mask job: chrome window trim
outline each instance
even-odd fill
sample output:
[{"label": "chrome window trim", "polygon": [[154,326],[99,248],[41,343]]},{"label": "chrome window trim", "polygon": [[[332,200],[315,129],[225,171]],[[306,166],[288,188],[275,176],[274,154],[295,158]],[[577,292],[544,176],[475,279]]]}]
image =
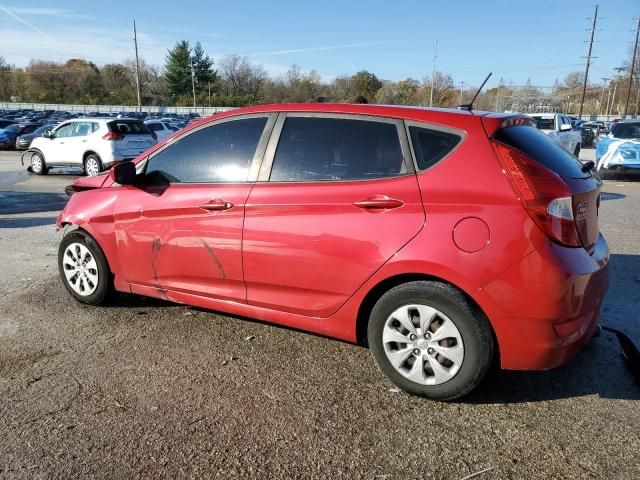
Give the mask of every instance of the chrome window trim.
[{"label": "chrome window trim", "polygon": [[[406,137],[411,151],[411,156],[415,171],[419,174],[430,170],[445,160],[463,144],[467,137],[466,131],[438,124],[434,124],[422,121],[406,120],[404,121]],[[456,146],[434,164],[425,169],[419,169],[413,144],[411,140],[410,127],[414,127],[419,128],[452,134],[460,137],[460,140]]]},{"label": "chrome window trim", "polygon": [[209,127],[229,122],[254,118],[265,118],[267,119],[253,157],[249,166],[249,170],[246,179],[241,181],[215,182],[210,181],[206,182],[181,182],[169,183],[169,185],[197,185],[238,184],[252,183],[256,181],[257,173],[270,137],[277,115],[271,112],[266,112],[262,113],[256,113],[226,117],[217,119],[213,119],[170,140],[159,149],[148,156],[137,165],[145,164],[141,168],[140,173],[146,173],[147,166],[154,157],[170,147],[178,143],[192,134]]},{"label": "chrome window trim", "polygon": [[[264,156],[258,177],[257,182],[266,182],[274,184],[318,184],[364,182],[387,180],[404,177],[416,173],[405,128],[401,119],[362,114],[349,114],[326,112],[296,112],[284,111],[279,114]],[[288,117],[299,118],[320,118],[365,121],[392,124],[396,127],[406,172],[401,174],[386,177],[357,179],[333,180],[323,180],[319,181],[307,180],[271,181],[270,176],[277,148],[285,122]]]}]

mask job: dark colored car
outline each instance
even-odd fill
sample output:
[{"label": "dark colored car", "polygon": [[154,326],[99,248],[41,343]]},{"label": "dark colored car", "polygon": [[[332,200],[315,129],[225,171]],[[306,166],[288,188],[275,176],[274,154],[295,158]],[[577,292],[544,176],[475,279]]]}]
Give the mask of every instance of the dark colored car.
[{"label": "dark colored car", "polygon": [[0,131],[0,148],[9,149],[15,149],[17,138],[21,135],[32,133],[42,125],[41,123],[22,123],[18,124],[12,124],[5,127]]},{"label": "dark colored car", "polygon": [[16,121],[7,119],[0,119],[0,129],[3,129],[8,126],[17,123]]},{"label": "dark colored car", "polygon": [[28,149],[32,142],[34,138],[42,136],[45,131],[53,129],[57,124],[47,124],[41,126],[32,132],[30,133],[20,135],[17,139],[15,145],[16,149],[23,150]]},{"label": "dark colored car", "polygon": [[581,128],[580,126],[581,134],[582,138],[581,143],[582,146],[592,146],[596,137],[592,128],[588,126],[582,126]]},{"label": "dark colored car", "polygon": [[597,225],[601,179],[537,128],[529,116],[370,105],[315,104],[267,105],[239,109],[202,120],[106,173],[77,181],[66,190],[73,195],[57,220],[58,228],[68,227],[59,247],[58,271],[71,296],[82,303],[101,304],[112,290],[138,294],[244,316],[367,345],[383,373],[402,390],[446,401],[467,394],[480,382],[494,361],[505,369],[540,370],[564,364],[594,336],[608,285],[609,248]]}]

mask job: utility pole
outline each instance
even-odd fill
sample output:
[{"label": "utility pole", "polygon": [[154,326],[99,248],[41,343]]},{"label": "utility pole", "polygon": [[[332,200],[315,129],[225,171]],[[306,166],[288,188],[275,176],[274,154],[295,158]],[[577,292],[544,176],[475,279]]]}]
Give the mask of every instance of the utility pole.
[{"label": "utility pole", "polygon": [[430,98],[429,107],[433,107],[433,98],[434,82],[436,70],[437,51],[438,45],[438,44],[437,40],[435,40],[434,52],[433,63],[433,67],[431,81]]},{"label": "utility pole", "polygon": [[610,108],[608,115],[612,115],[614,110],[613,111],[614,106],[616,93],[618,82],[616,81],[615,85],[614,83],[614,88],[611,101]]},{"label": "utility pole", "polygon": [[135,52],[135,58],[136,62],[135,67],[135,73],[137,94],[138,112],[141,112],[141,94],[139,72],[139,61],[137,39],[137,35],[135,19],[133,21],[134,38]]},{"label": "utility pole", "polygon": [[598,115],[601,115],[602,113],[602,107],[604,100],[604,95],[605,91],[607,88],[606,86],[608,81],[610,78],[605,77],[601,77],[601,78],[603,81],[604,82],[602,92],[601,99],[598,111]]},{"label": "utility pole", "polygon": [[190,63],[192,82],[193,100],[193,104],[195,110],[196,108],[196,102],[195,83],[195,75],[192,58],[190,56]]},{"label": "utility pole", "polygon": [[633,54],[629,75],[629,80],[627,93],[627,97],[624,110],[623,119],[627,116],[629,102],[631,94],[631,90],[633,78],[636,56],[638,43],[638,39],[640,31],[640,18],[639,16],[636,32]]},{"label": "utility pole", "polygon": [[465,82],[463,81],[461,81],[460,88],[460,94],[459,101],[459,105],[462,105],[463,103],[463,91]]},{"label": "utility pole", "polygon": [[584,101],[585,96],[589,70],[590,65],[591,61],[592,49],[594,39],[594,35],[596,27],[597,18],[598,10],[598,4],[595,7],[595,13],[593,18],[593,22],[591,32],[587,59],[583,86],[580,104],[578,116],[579,120],[582,117]]}]

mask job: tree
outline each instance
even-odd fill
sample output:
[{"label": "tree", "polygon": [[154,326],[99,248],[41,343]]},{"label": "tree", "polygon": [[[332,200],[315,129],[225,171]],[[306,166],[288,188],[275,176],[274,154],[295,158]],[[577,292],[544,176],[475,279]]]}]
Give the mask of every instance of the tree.
[{"label": "tree", "polygon": [[178,99],[181,97],[190,95],[192,88],[191,67],[190,63],[191,57],[191,51],[189,42],[184,40],[177,43],[174,48],[169,50],[166,59],[164,79],[165,78],[168,94],[173,98]]},{"label": "tree", "polygon": [[372,73],[365,70],[362,70],[351,77],[353,84],[353,92],[355,97],[362,96],[368,99],[374,99],[378,91],[382,86],[382,82]]},{"label": "tree", "polygon": [[426,100],[427,106],[429,101],[432,85],[433,87],[433,107],[449,107],[453,106],[455,94],[454,87],[454,81],[451,75],[436,71],[432,82],[430,78],[426,77],[423,82],[423,90],[421,93],[421,97]]},{"label": "tree", "polygon": [[247,58],[234,54],[224,58],[220,62],[220,71],[226,94],[236,98],[239,103],[249,103],[257,101],[262,82],[266,79],[267,75],[262,67],[253,65],[249,62]]},{"label": "tree", "polygon": [[196,81],[196,89],[200,91],[204,91],[208,89],[211,84],[216,84],[216,73],[213,68],[214,62],[204,51],[199,41],[197,42],[193,50],[192,58]]}]

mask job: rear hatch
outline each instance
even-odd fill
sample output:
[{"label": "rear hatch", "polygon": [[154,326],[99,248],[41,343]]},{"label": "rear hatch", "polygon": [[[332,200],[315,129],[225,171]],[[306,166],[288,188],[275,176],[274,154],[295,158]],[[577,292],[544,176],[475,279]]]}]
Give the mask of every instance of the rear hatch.
[{"label": "rear hatch", "polygon": [[157,143],[157,136],[142,121],[134,120],[117,119],[107,123],[109,130],[109,134],[105,135],[105,139],[114,141],[116,150],[125,157],[135,157]]},{"label": "rear hatch", "polygon": [[523,119],[519,122],[511,120],[504,122],[502,126],[496,130],[492,137],[494,148],[514,189],[536,222],[554,242],[572,247],[583,247],[591,254],[599,237],[598,213],[602,183],[599,177],[564,149],[536,128],[534,124]]}]

